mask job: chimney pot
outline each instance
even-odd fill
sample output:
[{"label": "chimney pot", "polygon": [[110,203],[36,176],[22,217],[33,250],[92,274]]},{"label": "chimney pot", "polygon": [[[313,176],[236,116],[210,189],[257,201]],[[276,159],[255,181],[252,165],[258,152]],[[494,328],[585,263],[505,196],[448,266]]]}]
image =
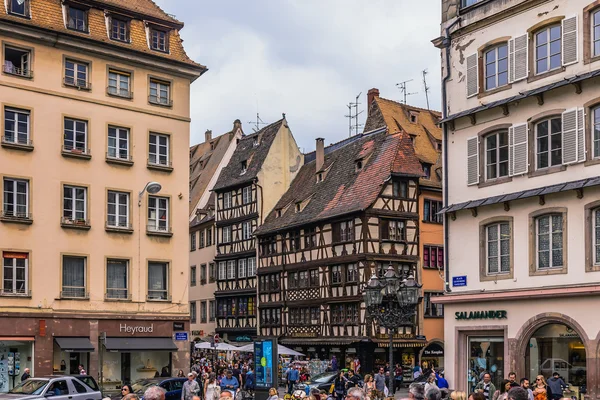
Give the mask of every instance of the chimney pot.
[{"label": "chimney pot", "polygon": [[367,110],[369,110],[371,105],[373,101],[376,97],[378,98],[380,94],[379,89],[375,88],[373,88],[369,90],[367,94]]},{"label": "chimney pot", "polygon": [[324,162],[324,139],[322,138],[317,138],[316,141],[316,172],[320,171],[322,169]]},{"label": "chimney pot", "polygon": [[241,123],[240,119],[236,119],[233,123],[233,130],[234,134],[238,129],[241,129]]},{"label": "chimney pot", "polygon": [[212,130],[206,130],[205,135],[205,142],[208,142],[212,140]]}]

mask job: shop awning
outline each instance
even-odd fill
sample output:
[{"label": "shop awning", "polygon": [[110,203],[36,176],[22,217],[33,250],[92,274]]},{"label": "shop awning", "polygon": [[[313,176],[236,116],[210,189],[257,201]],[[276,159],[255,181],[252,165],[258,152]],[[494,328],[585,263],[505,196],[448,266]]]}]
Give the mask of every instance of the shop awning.
[{"label": "shop awning", "polygon": [[88,337],[55,337],[55,341],[61,349],[66,352],[91,352],[95,351],[95,349]]},{"label": "shop awning", "polygon": [[178,351],[177,347],[171,338],[140,338],[118,337],[107,337],[105,341],[105,348],[110,351]]}]

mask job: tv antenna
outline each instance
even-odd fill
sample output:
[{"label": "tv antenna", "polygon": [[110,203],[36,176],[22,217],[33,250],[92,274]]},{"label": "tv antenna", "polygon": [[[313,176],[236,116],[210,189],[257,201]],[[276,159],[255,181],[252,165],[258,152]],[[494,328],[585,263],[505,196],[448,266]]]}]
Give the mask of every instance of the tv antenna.
[{"label": "tv antenna", "polygon": [[261,129],[261,125],[269,125],[263,121],[260,117],[258,112],[257,111],[256,117],[256,121],[251,121],[247,122],[250,124],[254,124],[253,129],[254,132],[256,132],[260,130]]},{"label": "tv antenna", "polygon": [[426,69],[422,71],[423,78],[423,82],[426,99],[427,107],[428,110],[430,110],[429,104],[428,93],[430,89],[427,85],[426,78],[426,76],[428,73],[427,69]]},{"label": "tv antenna", "polygon": [[[359,132],[359,128],[364,126],[359,123],[359,115],[365,111],[358,111],[358,107],[361,103],[358,101],[362,93],[362,92],[355,97],[355,102],[351,102],[347,105],[348,109],[348,115],[345,115],[346,118],[348,118],[349,126],[348,125],[349,133],[350,138],[352,134],[353,129],[357,135]],[[354,109],[354,115],[353,112],[353,107]],[[354,121],[354,126],[353,124]]]},{"label": "tv antenna", "polygon": [[417,94],[417,92],[409,93],[407,90],[407,86],[406,84],[413,81],[413,79],[409,79],[411,80],[404,81],[396,84],[396,85],[400,90],[403,95],[403,104],[407,105],[407,96],[413,95]]}]

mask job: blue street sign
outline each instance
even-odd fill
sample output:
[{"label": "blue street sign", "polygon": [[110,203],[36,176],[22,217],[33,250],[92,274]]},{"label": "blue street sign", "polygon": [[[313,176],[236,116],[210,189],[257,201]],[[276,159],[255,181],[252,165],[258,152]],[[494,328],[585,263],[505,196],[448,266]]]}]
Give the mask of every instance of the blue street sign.
[{"label": "blue street sign", "polygon": [[187,341],[188,339],[188,332],[176,332],[175,335],[175,340],[180,341]]},{"label": "blue street sign", "polygon": [[452,277],[452,283],[453,287],[462,287],[467,286],[467,276],[454,276],[456,277]]}]

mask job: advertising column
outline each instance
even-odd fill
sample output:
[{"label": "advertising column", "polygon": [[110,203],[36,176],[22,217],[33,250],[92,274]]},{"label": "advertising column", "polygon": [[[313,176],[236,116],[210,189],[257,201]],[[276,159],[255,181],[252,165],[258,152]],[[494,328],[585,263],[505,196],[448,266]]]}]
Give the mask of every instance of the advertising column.
[{"label": "advertising column", "polygon": [[269,396],[269,389],[278,387],[277,377],[278,365],[277,341],[273,339],[265,339],[267,340],[255,341],[254,344],[254,360],[256,380],[255,389],[255,400],[266,400]]}]

